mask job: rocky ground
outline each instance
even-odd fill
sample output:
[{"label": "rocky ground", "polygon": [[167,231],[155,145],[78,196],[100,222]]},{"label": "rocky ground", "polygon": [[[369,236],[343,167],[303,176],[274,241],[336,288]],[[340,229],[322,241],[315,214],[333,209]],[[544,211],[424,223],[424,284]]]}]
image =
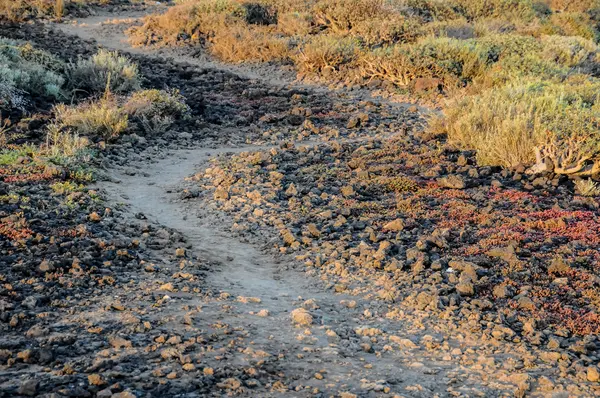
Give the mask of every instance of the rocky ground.
[{"label": "rocky ground", "polygon": [[[0,35],[29,40],[65,59],[93,53],[99,45],[127,52],[140,66],[148,87],[179,87],[193,111],[194,118],[161,137],[127,135],[94,159],[95,170],[81,170],[82,191],[64,195],[62,170],[36,169],[24,155],[20,167],[0,169],[0,334],[0,396],[96,397],[233,396],[445,397],[450,396],[594,396],[600,393],[598,289],[598,200],[575,196],[570,182],[551,175],[534,176],[477,166],[472,153],[457,152],[440,138],[424,133],[425,110],[370,97],[367,90],[331,91],[290,81],[284,72],[269,80],[269,69],[224,66],[201,58],[127,47],[122,32],[139,14],[120,12],[59,25],[2,25]],[[31,123],[24,127],[34,141],[40,132]],[[90,184],[86,173],[95,173],[97,181]]]}]

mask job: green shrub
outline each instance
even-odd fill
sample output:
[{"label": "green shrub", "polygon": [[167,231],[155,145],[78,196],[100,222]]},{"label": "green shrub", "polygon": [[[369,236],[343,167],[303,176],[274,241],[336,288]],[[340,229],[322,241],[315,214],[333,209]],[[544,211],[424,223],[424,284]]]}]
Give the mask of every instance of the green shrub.
[{"label": "green shrub", "polygon": [[190,113],[190,109],[185,100],[178,90],[165,91],[165,90],[150,89],[136,92],[131,95],[123,107],[130,115],[138,117],[146,116],[148,117],[156,115],[165,116],[170,116],[178,119],[187,117]]},{"label": "green shrub", "polygon": [[448,88],[463,86],[477,77],[482,75],[491,61],[490,49],[479,45],[474,41],[467,41],[445,38],[427,38],[417,43],[408,45],[399,45],[374,51],[361,57],[359,64],[361,76],[367,78],[379,78],[390,81],[400,86],[407,86],[417,78],[433,78],[440,79],[444,86]]},{"label": "green shrub", "polygon": [[167,91],[153,89],[136,92],[128,99],[124,106],[124,110],[129,114],[132,120],[139,123],[144,131],[155,135],[164,132],[171,127],[174,121],[178,119],[187,118],[190,113],[190,108],[185,102],[183,97],[177,90]]},{"label": "green shrub", "polygon": [[509,20],[517,20],[530,22],[549,13],[550,9],[541,2],[532,0],[406,0],[405,3],[409,12],[429,22],[434,21],[445,21],[462,18],[468,19],[469,21],[486,18],[503,18]]},{"label": "green shrub", "polygon": [[516,34],[494,34],[471,40],[479,49],[486,52],[489,59],[495,62],[499,60],[503,57],[521,56],[522,57],[527,55],[540,53],[543,49],[543,44],[533,37]]},{"label": "green shrub", "polygon": [[[0,110],[10,110],[15,109],[19,110],[24,111],[28,101],[24,98],[24,93],[14,87],[13,81],[5,81],[0,75]],[[0,68],[0,74],[2,73]]]},{"label": "green shrub", "polygon": [[30,45],[11,40],[0,38],[0,87],[0,102],[15,107],[23,103],[23,99],[19,99],[19,93],[52,98],[58,98],[61,93],[61,88],[64,83],[64,78],[56,71],[60,66],[59,61],[47,52],[34,49]]},{"label": "green shrub", "polygon": [[444,37],[458,39],[470,39],[475,37],[476,35],[475,27],[464,18],[445,21],[435,21],[420,27],[420,32],[423,36]]},{"label": "green shrub", "polygon": [[484,88],[499,87],[509,83],[532,79],[559,82],[563,80],[568,76],[570,72],[569,68],[563,67],[555,62],[543,58],[541,54],[532,53],[528,53],[523,55],[513,54],[507,55],[501,58],[498,62],[494,64],[476,81],[479,89]]},{"label": "green shrub", "polygon": [[541,1],[529,0],[453,0],[457,7],[467,19],[472,20],[487,18],[504,18],[508,20],[513,20],[529,22],[549,14],[551,12],[548,6]]},{"label": "green shrub", "polygon": [[476,149],[478,162],[483,165],[497,165],[511,167],[519,164],[530,165],[539,160],[536,156],[550,159],[555,167],[554,171],[558,173],[587,173],[597,169],[600,158],[600,131],[598,123],[600,115],[599,93],[600,82],[583,82],[568,84],[529,83],[522,85],[512,85],[456,100],[445,109],[444,116],[435,118],[432,123],[433,129],[446,133],[451,141],[465,148]]},{"label": "green shrub", "polygon": [[415,16],[426,22],[439,21],[445,21],[458,19],[464,16],[462,11],[455,2],[442,0],[405,0],[404,4],[407,9],[407,14],[410,15]]},{"label": "green shrub", "polygon": [[113,93],[126,93],[140,89],[141,77],[137,65],[125,57],[120,55],[116,52],[112,52],[105,50],[101,50],[89,59],[81,59],[74,63],[67,66],[67,74],[69,86],[72,90],[81,90],[95,94],[102,93],[107,89]]}]

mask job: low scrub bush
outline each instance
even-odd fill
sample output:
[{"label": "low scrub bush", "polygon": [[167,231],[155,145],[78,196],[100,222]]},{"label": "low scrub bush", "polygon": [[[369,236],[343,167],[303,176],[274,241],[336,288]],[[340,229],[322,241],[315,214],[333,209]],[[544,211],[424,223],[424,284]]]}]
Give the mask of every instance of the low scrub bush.
[{"label": "low scrub bush", "polygon": [[409,13],[419,17],[428,22],[435,21],[447,21],[461,18],[465,18],[470,21],[479,19],[500,17],[509,20],[530,21],[548,14],[550,10],[544,3],[532,0],[406,0],[404,3],[407,8]]},{"label": "low scrub bush", "polygon": [[527,81],[533,79],[558,82],[564,81],[570,74],[570,69],[562,66],[552,61],[543,58],[541,54],[532,53],[528,53],[523,55],[514,54],[510,54],[503,57],[497,62],[490,66],[486,73],[475,80],[471,92],[479,92],[484,89],[489,89],[520,81]]},{"label": "low scrub bush", "polygon": [[461,9],[453,1],[435,0],[405,0],[404,4],[407,14],[418,18],[423,22],[441,21],[445,21],[457,19],[464,17],[461,13]]},{"label": "low scrub bush", "polygon": [[476,30],[474,25],[463,18],[447,21],[435,21],[428,24],[419,26],[419,33],[423,36],[444,37],[458,39],[470,39],[476,37]]},{"label": "low scrub bush", "polygon": [[91,5],[105,5],[111,3],[111,0],[0,0],[0,17],[4,17],[12,21],[22,21],[34,18],[54,18],[59,19],[69,12],[68,11],[82,6]]},{"label": "low scrub bush", "polygon": [[85,91],[91,94],[97,94],[108,90],[113,93],[126,93],[140,89],[141,84],[141,76],[138,69],[138,66],[127,58],[118,54],[119,53],[105,50],[101,50],[89,59],[81,59],[67,66],[66,70],[69,86],[72,90],[81,91]]},{"label": "low scrub bush", "polygon": [[309,74],[325,72],[333,72],[338,71],[340,67],[355,62],[358,56],[359,48],[358,44],[354,38],[342,38],[340,37],[320,35],[315,37],[309,42],[302,46],[293,57],[298,69],[302,73]]},{"label": "low scrub bush", "polygon": [[77,156],[89,146],[89,139],[86,137],[82,137],[75,132],[63,129],[57,124],[50,125],[47,133],[45,146],[42,148],[44,153],[51,158],[65,158]]},{"label": "low scrub bush", "polygon": [[154,135],[164,132],[171,127],[175,120],[188,118],[190,114],[190,108],[185,102],[183,96],[176,90],[168,91],[151,89],[137,92],[131,95],[124,105],[124,109],[130,117],[130,120],[137,122],[142,130],[147,133]]},{"label": "low scrub bush", "polygon": [[600,0],[549,0],[549,4],[551,9],[562,12],[587,12],[595,10],[600,8]]},{"label": "low scrub bush", "polygon": [[46,52],[34,49],[29,45],[11,40],[0,38],[0,106],[18,108],[25,104],[25,95],[57,99],[60,95],[64,80],[57,70],[60,66],[60,62],[54,57]]},{"label": "low scrub bush", "polygon": [[592,174],[599,171],[600,149],[600,132],[598,122],[600,114],[600,105],[598,98],[600,83],[588,82],[558,84],[534,83],[520,85],[513,85],[456,100],[445,108],[445,117],[433,119],[432,128],[447,133],[450,140],[465,148],[477,150],[478,162],[483,165],[497,165],[511,167],[521,164],[532,165],[537,162],[551,164],[554,172],[565,174]]},{"label": "low scrub bush", "polygon": [[315,24],[311,13],[304,12],[293,11],[278,15],[277,31],[287,36],[305,36],[315,32]]},{"label": "low scrub bush", "polygon": [[206,0],[202,1],[188,1],[170,8],[165,14],[147,16],[144,20],[144,24],[140,27],[134,27],[129,30],[130,42],[134,45],[148,45],[152,44],[165,45],[173,45],[181,42],[194,43],[203,43],[222,28],[234,24],[246,22],[246,16],[248,12],[241,3],[233,0]]},{"label": "low scrub bush", "polygon": [[3,119],[0,115],[0,148],[5,148],[12,139],[11,135],[10,134],[10,120],[6,119]]},{"label": "low scrub bush", "polygon": [[536,39],[532,37],[515,34],[494,34],[471,40],[469,41],[474,44],[479,48],[487,53],[487,57],[492,61],[497,61],[504,57],[521,56],[525,56],[529,54],[535,54],[540,53],[543,49],[543,44]]},{"label": "low scrub bush", "polygon": [[[7,110],[5,111],[15,110],[24,111],[26,106],[28,103],[24,96],[24,93],[14,87],[13,82],[5,80],[2,78],[0,78],[0,110]],[[0,71],[1,74],[1,68]]]},{"label": "low scrub bush", "polygon": [[358,25],[369,21],[380,20],[386,13],[383,0],[322,0],[316,2],[313,8],[313,12],[316,23],[323,26],[333,33],[347,33]]},{"label": "low scrub bush", "polygon": [[137,117],[151,117],[155,115],[165,116],[169,116],[176,119],[180,119],[188,117],[190,113],[190,108],[185,102],[184,98],[178,90],[165,91],[165,90],[150,89],[136,92],[131,95],[125,103],[124,108],[130,115]]},{"label": "low scrub bush", "polygon": [[289,45],[287,39],[270,34],[267,30],[257,28],[251,29],[238,25],[233,26],[219,30],[211,40],[209,48],[212,54],[224,61],[233,63],[244,62],[258,62],[281,61],[289,57]]},{"label": "low scrub bush", "polygon": [[264,3],[252,2],[241,2],[241,8],[237,12],[238,16],[242,17],[245,23],[253,25],[269,25],[277,23],[277,9]]},{"label": "low scrub bush", "polygon": [[461,87],[483,74],[490,60],[490,50],[471,42],[445,38],[430,38],[411,45],[401,45],[374,51],[363,56],[359,61],[360,75],[364,78],[378,78],[389,81],[400,86],[408,86],[415,80],[419,78],[432,78],[439,79],[441,84],[447,88]]},{"label": "low scrub bush", "polygon": [[108,140],[116,138],[121,134],[126,131],[129,125],[127,112],[119,106],[115,99],[106,98],[101,100],[84,103],[74,107],[61,104],[55,107],[55,122],[52,128],[58,131],[69,131],[78,136],[82,136],[101,137]]},{"label": "low scrub bush", "polygon": [[545,58],[555,63],[569,67],[576,67],[580,65],[591,58],[595,58],[598,52],[598,45],[591,40],[580,37],[574,37],[556,36],[545,36],[541,38],[541,42],[544,48],[544,54]]},{"label": "low scrub bush", "polygon": [[0,15],[14,21],[19,21],[33,17],[51,16],[55,14],[55,7],[58,5],[56,12],[60,11],[60,7],[61,1],[47,0],[0,0]]},{"label": "low scrub bush", "polygon": [[473,25],[475,30],[476,37],[482,37],[490,35],[502,34],[515,33],[518,29],[517,25],[513,22],[507,20],[507,19],[501,18],[485,18],[473,21]]},{"label": "low scrub bush", "polygon": [[512,20],[529,22],[547,15],[551,12],[549,7],[541,1],[533,0],[450,0],[465,18],[472,20],[487,18],[496,18],[500,17],[508,20]]},{"label": "low scrub bush", "polygon": [[599,37],[599,33],[595,26],[596,24],[588,14],[575,12],[567,12],[563,13],[554,13],[540,29],[542,34],[569,36],[577,36],[596,41]]},{"label": "low scrub bush", "polygon": [[349,31],[349,35],[357,38],[364,44],[371,47],[375,46],[390,45],[396,43],[410,43],[414,42],[418,39],[420,34],[418,21],[399,15],[392,14],[385,17],[381,17],[365,20],[358,23]]}]

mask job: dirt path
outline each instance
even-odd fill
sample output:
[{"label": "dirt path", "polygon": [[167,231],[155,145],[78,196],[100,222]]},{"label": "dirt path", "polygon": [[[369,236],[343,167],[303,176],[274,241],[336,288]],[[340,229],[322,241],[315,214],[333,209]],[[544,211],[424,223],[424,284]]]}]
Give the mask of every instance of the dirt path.
[{"label": "dirt path", "polygon": [[[236,304],[224,312],[221,303],[204,303],[203,318],[210,324],[218,320],[234,329],[246,331],[245,343],[272,356],[280,356],[277,369],[285,383],[300,379],[297,396],[312,396],[322,391],[330,394],[348,391],[362,391],[362,395],[388,393],[402,385],[413,396],[431,396],[433,392],[444,393],[447,387],[439,383],[441,368],[428,358],[406,359],[414,356],[404,351],[416,349],[417,336],[407,329],[393,331],[402,346],[394,355],[383,356],[374,347],[381,325],[385,323],[374,304],[328,291],[325,283],[292,265],[289,258],[278,259],[257,249],[256,244],[241,241],[224,228],[217,214],[206,212],[199,219],[194,204],[180,199],[181,190],[194,185],[183,181],[205,166],[209,158],[220,154],[263,149],[267,147],[220,147],[214,148],[194,148],[171,151],[161,155],[163,159],[132,163],[121,169],[110,171],[111,181],[100,184],[113,204],[126,203],[132,216],[143,217],[154,223],[177,231],[183,235],[191,258],[208,265],[208,271],[202,287],[243,299],[249,297],[250,304]],[[75,34],[87,40],[96,39],[101,46],[121,51],[153,56],[160,54],[146,49],[131,49],[120,30],[104,23],[112,19],[110,15],[101,15],[58,27],[70,34]],[[258,74],[249,68],[225,66],[210,60],[171,54],[176,61],[203,67],[224,68],[245,78],[256,79],[276,85],[290,85],[292,80],[273,79],[273,75]],[[296,327],[290,315],[297,308],[305,308],[313,320],[307,324]],[[238,364],[247,363],[248,354],[243,352],[229,361]],[[187,311],[172,309],[168,315],[180,319]],[[365,335],[350,337],[357,330],[366,329]],[[140,16],[133,14],[119,17],[126,20]],[[271,393],[277,396],[277,386],[271,386]]]},{"label": "dirt path", "polygon": [[[237,394],[247,396],[337,396],[348,397],[521,396],[528,390],[536,391],[532,396],[546,395],[530,374],[541,376],[557,374],[551,365],[532,366],[531,353],[500,340],[482,340],[468,330],[461,330],[429,313],[378,300],[336,293],[335,287],[290,256],[276,255],[260,230],[246,236],[231,232],[232,220],[192,194],[197,184],[190,177],[208,167],[208,160],[220,154],[271,148],[267,146],[234,146],[214,137],[233,137],[238,144],[256,136],[255,126],[247,123],[232,129],[232,125],[210,125],[212,140],[195,139],[175,150],[150,146],[139,154],[130,149],[121,166],[108,164],[108,181],[99,182],[98,188],[106,193],[108,207],[122,209],[119,227],[152,235],[154,255],[144,259],[142,269],[132,270],[114,276],[127,283],[110,297],[101,296],[91,298],[85,307],[73,312],[54,323],[52,338],[64,341],[80,353],[79,365],[88,373],[105,371],[110,379],[119,379],[135,396],[220,396]],[[333,101],[340,94],[293,82],[288,74],[261,67],[226,66],[205,58],[190,57],[173,52],[131,48],[124,40],[121,24],[105,24],[116,16],[105,14],[54,27],[87,40],[96,40],[100,46],[146,57],[171,56],[173,62],[214,69],[238,76],[246,91],[279,89],[304,90]],[[389,119],[403,123],[407,104],[391,105]],[[64,336],[61,331],[77,323],[93,337]],[[106,387],[99,396],[110,396],[124,386]],[[358,103],[370,96],[366,90],[349,99]],[[111,331],[108,349],[105,336],[96,335],[97,328]],[[569,396],[564,387],[558,384],[555,396]],[[125,20],[141,16],[137,13],[117,16]],[[192,71],[189,81],[192,85],[200,71]],[[487,322],[473,317],[474,324]],[[527,365],[534,369],[529,372],[522,371]],[[219,100],[221,93],[209,92]],[[232,105],[238,98],[226,98]]]},{"label": "dirt path", "polygon": [[[210,267],[202,287],[239,298],[237,302],[224,312],[221,303],[204,303],[204,321],[211,325],[217,320],[238,331],[246,331],[243,341],[238,343],[279,358],[277,369],[287,384],[294,379],[303,380],[302,389],[311,388],[306,392],[298,392],[298,396],[310,396],[316,391],[348,391],[383,392],[402,382],[424,388],[423,397],[441,389],[436,383],[433,370],[429,375],[411,369],[392,356],[381,358],[373,351],[371,339],[367,336],[364,341],[347,339],[344,335],[367,326],[360,312],[370,309],[370,305],[343,295],[334,295],[325,291],[322,282],[299,271],[268,254],[261,253],[254,245],[240,241],[220,226],[218,218],[198,218],[193,205],[179,199],[180,194],[187,184],[180,182],[201,168],[209,157],[216,154],[261,149],[257,147],[239,148],[197,149],[173,151],[157,162],[134,164],[111,176],[118,182],[102,183],[114,203],[123,202],[128,204],[131,212],[139,217],[141,213],[152,222],[179,231],[184,237],[192,258]],[[294,326],[290,314],[297,308],[306,308],[313,320],[299,328]],[[242,365],[249,363],[245,351],[230,358],[229,362]],[[180,317],[185,314],[185,310],[171,310],[169,316]],[[140,175],[134,175],[132,168],[139,168]],[[431,369],[420,363],[414,366]]]}]

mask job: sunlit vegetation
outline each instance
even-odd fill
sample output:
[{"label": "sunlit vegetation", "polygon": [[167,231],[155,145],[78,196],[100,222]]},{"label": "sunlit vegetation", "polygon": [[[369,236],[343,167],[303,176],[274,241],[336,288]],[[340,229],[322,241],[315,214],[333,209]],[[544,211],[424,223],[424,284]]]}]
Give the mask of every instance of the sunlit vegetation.
[{"label": "sunlit vegetation", "polygon": [[275,62],[292,63],[302,77],[360,85],[380,81],[400,92],[419,98],[433,99],[443,106],[445,116],[432,123],[437,132],[445,133],[459,147],[479,150],[478,159],[484,164],[512,167],[518,165],[541,167],[552,163],[556,173],[590,175],[598,170],[598,150],[595,99],[578,97],[577,90],[597,86],[600,2],[596,0],[569,1],[497,0],[488,1],[458,0],[315,0],[307,2],[292,0],[184,0],[164,13],[147,17],[142,25],[129,30],[130,40],[137,45],[194,45],[204,47],[216,57],[227,62]]}]

